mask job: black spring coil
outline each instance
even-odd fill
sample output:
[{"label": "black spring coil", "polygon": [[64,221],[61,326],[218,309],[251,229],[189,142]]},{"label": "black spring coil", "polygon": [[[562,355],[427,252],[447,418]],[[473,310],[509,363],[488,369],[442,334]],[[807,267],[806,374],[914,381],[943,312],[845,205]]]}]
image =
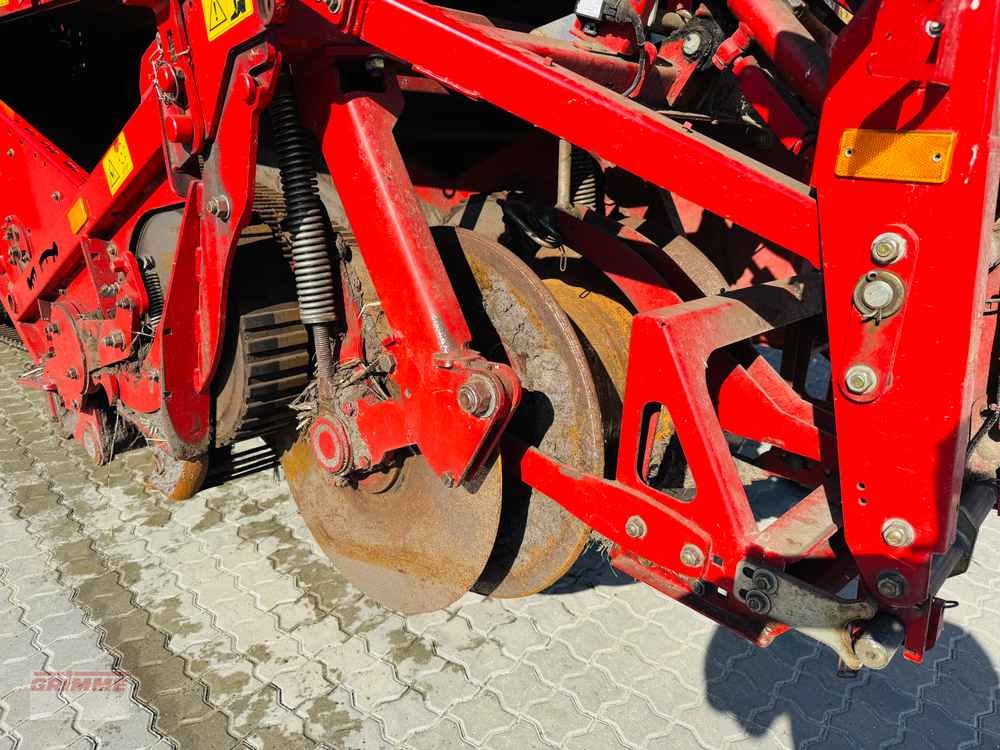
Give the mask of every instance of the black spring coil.
[{"label": "black spring coil", "polygon": [[291,251],[294,264],[294,274],[302,323],[308,325],[330,323],[336,320],[336,290],[329,252],[329,226],[319,192],[310,139],[300,123],[290,79],[283,75],[270,108],[270,114],[280,174],[287,210],[286,223],[291,236]]}]

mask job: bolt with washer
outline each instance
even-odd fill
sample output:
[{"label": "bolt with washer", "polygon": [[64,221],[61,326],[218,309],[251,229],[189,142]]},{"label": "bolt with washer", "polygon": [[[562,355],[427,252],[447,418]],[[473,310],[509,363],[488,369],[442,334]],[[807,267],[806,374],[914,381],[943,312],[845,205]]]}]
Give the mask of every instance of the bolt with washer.
[{"label": "bolt with washer", "polygon": [[876,585],[877,590],[880,595],[888,599],[895,599],[901,597],[904,593],[906,589],[906,582],[900,574],[892,571],[888,571],[880,574],[877,580]]},{"label": "bolt with washer", "polygon": [[459,407],[465,412],[476,417],[484,418],[490,416],[495,411],[497,402],[494,385],[485,376],[474,375],[459,387],[456,396]]},{"label": "bolt with washer", "polygon": [[854,365],[847,370],[844,380],[845,386],[848,392],[855,395],[863,395],[874,390],[878,383],[878,376],[872,368],[866,365]]},{"label": "bolt with washer", "polygon": [[897,548],[906,547],[912,544],[915,537],[915,533],[913,528],[909,523],[902,519],[896,518],[889,518],[882,527],[882,537],[887,545]]},{"label": "bolt with washer", "polygon": [[642,517],[637,515],[633,515],[627,519],[625,526],[625,531],[628,536],[633,539],[640,539],[646,536],[647,532],[647,527],[646,523]]},{"label": "bolt with washer", "polygon": [[704,554],[700,548],[693,544],[685,544],[680,553],[680,559],[683,564],[689,567],[700,567],[704,562]]},{"label": "bolt with washer", "polygon": [[747,608],[752,612],[759,615],[765,615],[771,610],[772,604],[771,600],[763,591],[753,590],[747,593],[745,601]]},{"label": "bolt with washer", "polygon": [[760,569],[755,572],[752,578],[753,587],[758,590],[768,593],[772,593],[777,590],[778,586],[777,578],[769,571]]},{"label": "bolt with washer", "polygon": [[881,265],[887,265],[895,262],[905,255],[907,248],[907,240],[901,235],[895,232],[887,232],[877,235],[871,245],[871,256],[873,261]]},{"label": "bolt with washer", "polygon": [[231,214],[231,205],[229,199],[224,195],[219,195],[209,199],[206,205],[206,209],[208,213],[222,221],[227,221]]}]

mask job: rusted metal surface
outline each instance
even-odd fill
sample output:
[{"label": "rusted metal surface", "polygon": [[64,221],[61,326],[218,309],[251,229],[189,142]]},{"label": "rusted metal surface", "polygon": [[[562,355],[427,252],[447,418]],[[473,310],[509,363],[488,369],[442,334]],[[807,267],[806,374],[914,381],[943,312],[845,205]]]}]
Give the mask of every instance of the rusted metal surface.
[{"label": "rusted metal surface", "polygon": [[460,598],[476,581],[492,551],[501,512],[501,468],[498,462],[476,481],[451,489],[445,487],[419,454],[404,458],[395,481],[370,493],[365,487],[337,486],[337,480],[318,464],[308,439],[298,440],[281,460],[291,491],[309,528],[320,547],[331,557],[340,572],[354,585],[385,606],[405,615],[444,608]]},{"label": "rusted metal surface", "polygon": [[[512,421],[508,432],[582,470],[600,473],[603,469],[602,427],[597,392],[590,375],[587,359],[569,320],[537,275],[511,252],[491,240],[466,230],[439,229],[434,232],[473,333],[473,346],[491,360],[508,361],[522,382],[522,402]],[[589,538],[590,528],[555,502],[521,482],[514,461],[504,472],[503,511],[495,549],[474,590],[498,597],[516,597],[530,595],[553,584],[571,567]]]},{"label": "rusted metal surface", "polygon": [[201,488],[207,476],[209,467],[209,458],[207,454],[190,459],[176,459],[161,451],[154,451],[153,456],[153,472],[145,478],[147,487],[162,494],[169,500],[180,501],[191,499]]}]

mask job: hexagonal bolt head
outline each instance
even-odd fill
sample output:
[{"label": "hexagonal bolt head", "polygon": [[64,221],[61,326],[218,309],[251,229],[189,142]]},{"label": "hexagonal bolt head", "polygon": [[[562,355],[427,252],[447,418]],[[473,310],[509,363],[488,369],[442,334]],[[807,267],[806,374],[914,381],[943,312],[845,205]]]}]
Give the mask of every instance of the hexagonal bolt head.
[{"label": "hexagonal bolt head", "polygon": [[886,544],[894,548],[898,548],[910,546],[913,542],[916,535],[913,528],[909,523],[902,519],[894,518],[889,518],[882,527],[882,537]]},{"label": "hexagonal bolt head", "polygon": [[208,213],[225,222],[230,217],[231,211],[231,205],[227,196],[223,195],[219,195],[209,199],[206,205],[206,209]]},{"label": "hexagonal bolt head", "polygon": [[745,601],[747,608],[752,612],[759,615],[767,614],[771,610],[772,604],[770,599],[764,592],[753,590],[747,593]]},{"label": "hexagonal bolt head", "polygon": [[879,575],[876,585],[877,590],[880,595],[888,599],[895,599],[901,597],[904,593],[906,589],[906,582],[899,574],[891,571],[887,571]]},{"label": "hexagonal bolt head", "polygon": [[459,387],[456,396],[459,407],[465,412],[477,417],[486,417],[492,414],[496,407],[496,396],[493,384],[483,376],[471,376],[468,381]]},{"label": "hexagonal bolt head", "polygon": [[895,262],[904,256],[907,248],[907,242],[905,238],[899,234],[894,232],[888,232],[878,235],[873,241],[871,247],[871,257],[874,262],[881,265],[887,265]]},{"label": "hexagonal bolt head", "polygon": [[683,564],[689,567],[700,567],[704,562],[705,558],[704,554],[700,548],[693,544],[685,544],[680,553],[680,559]]},{"label": "hexagonal bolt head", "polygon": [[872,368],[866,365],[854,365],[848,369],[845,375],[844,381],[846,389],[851,393],[855,395],[862,395],[874,390],[878,383],[878,376]]},{"label": "hexagonal bolt head", "polygon": [[102,344],[107,347],[123,349],[125,348],[125,336],[119,331],[114,331],[102,338]]},{"label": "hexagonal bolt head", "polygon": [[627,519],[625,526],[625,533],[631,538],[636,539],[640,539],[646,536],[647,530],[647,525],[643,518],[637,515],[633,515]]},{"label": "hexagonal bolt head", "polygon": [[778,580],[770,571],[762,570],[758,570],[753,574],[752,583],[755,589],[759,590],[766,593],[772,593],[776,591],[778,587]]}]

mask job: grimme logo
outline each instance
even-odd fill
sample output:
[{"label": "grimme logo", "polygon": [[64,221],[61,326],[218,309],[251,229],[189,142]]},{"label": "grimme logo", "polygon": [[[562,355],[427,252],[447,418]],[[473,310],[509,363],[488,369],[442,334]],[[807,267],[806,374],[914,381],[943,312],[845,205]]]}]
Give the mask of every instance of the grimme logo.
[{"label": "grimme logo", "polygon": [[122,692],[126,690],[127,682],[127,674],[123,672],[107,671],[70,671],[56,672],[34,671],[31,678],[30,687],[31,692],[57,692],[61,690],[68,692]]}]

